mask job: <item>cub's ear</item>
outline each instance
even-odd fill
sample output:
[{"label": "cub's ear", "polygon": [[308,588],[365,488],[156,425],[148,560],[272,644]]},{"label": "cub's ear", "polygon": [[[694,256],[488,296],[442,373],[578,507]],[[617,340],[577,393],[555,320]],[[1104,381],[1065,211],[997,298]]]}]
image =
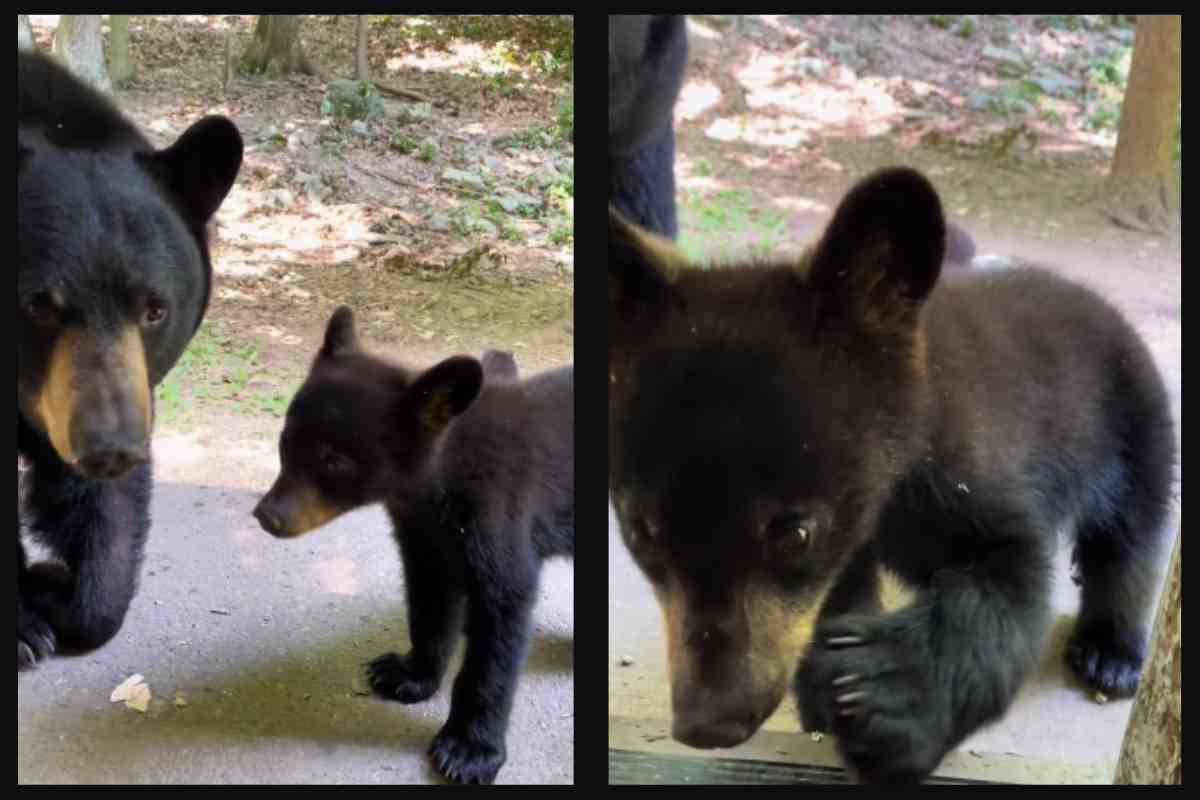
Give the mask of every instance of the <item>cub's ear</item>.
[{"label": "cub's ear", "polygon": [[627,220],[610,205],[610,229],[608,242],[609,278],[609,314],[610,332],[617,332],[625,326],[654,318],[669,302],[671,277],[686,264],[686,258],[673,242],[642,229]]},{"label": "cub's ear", "polygon": [[838,310],[873,331],[914,324],[916,308],[928,297],[938,279],[945,251],[946,229],[941,203],[931,183],[919,173],[906,167],[880,170],[857,183],[843,199],[818,244],[811,253],[808,273],[811,285],[827,294],[833,310]]},{"label": "cub's ear", "polygon": [[483,382],[483,368],[479,360],[466,356],[454,356],[439,363],[420,375],[409,389],[408,395],[415,407],[418,419],[424,428],[434,433],[440,432],[456,417],[468,409],[478,396]]},{"label": "cub's ear", "polygon": [[155,153],[143,156],[150,168],[162,179],[188,219],[198,228],[202,227],[215,213],[232,187],[241,166],[243,155],[243,142],[237,127],[225,117],[209,116],[197,122],[187,129],[171,147]]},{"label": "cub's ear", "polygon": [[323,344],[317,358],[325,358],[348,354],[356,352],[359,348],[355,330],[355,323],[352,310],[346,306],[341,306],[335,310],[328,323]]}]

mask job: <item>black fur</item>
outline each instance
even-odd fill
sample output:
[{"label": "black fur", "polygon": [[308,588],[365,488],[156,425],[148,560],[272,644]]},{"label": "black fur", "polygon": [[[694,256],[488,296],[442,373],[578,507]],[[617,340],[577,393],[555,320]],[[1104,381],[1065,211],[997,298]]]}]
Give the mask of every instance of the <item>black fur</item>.
[{"label": "black fur", "polygon": [[430,748],[436,769],[454,781],[490,784],[506,759],[506,731],[520,670],[524,662],[541,567],[545,558],[574,555],[573,368],[566,367],[519,380],[512,355],[489,350],[490,371],[473,358],[456,356],[418,374],[375,358],[358,349],[349,308],[334,314],[324,345],[306,382],[291,404],[281,441],[282,473],[256,512],[268,532],[285,537],[305,532],[303,497],[334,514],[379,501],[389,512],[404,563],[412,648],[407,654],[386,653],[367,665],[370,684],[379,696],[405,703],[423,702],[439,689],[460,630],[467,633],[467,654],[454,686],[450,716]]},{"label": "black fur", "polygon": [[675,192],[673,108],[682,84],[687,58],[686,22],[682,15],[609,15],[609,130],[610,202],[629,218],[645,228],[673,239],[678,229]]},{"label": "black fur", "polygon": [[[18,342],[18,452],[29,463],[25,489],[31,531],[65,562],[65,569],[28,565],[20,539],[20,509],[18,513],[17,670],[33,666],[64,645],[89,648],[104,644],[119,631],[135,591],[149,520],[151,480],[148,445],[151,388],[165,376],[192,336],[206,308],[212,275],[204,229],[232,184],[241,163],[242,145],[237,130],[224,118],[203,119],[183,134],[173,147],[158,152],[113,105],[45,56],[18,52]],[[54,393],[59,410],[70,408],[69,419],[57,418],[59,443],[52,445],[43,399]],[[60,363],[58,384],[50,385],[55,356]]]},{"label": "black fur", "polygon": [[[1118,697],[1132,694],[1140,671],[1177,454],[1167,395],[1149,351],[1120,313],[1093,292],[1031,267],[981,275],[954,271],[938,281],[946,230],[937,194],[919,173],[884,170],[860,182],[842,202],[823,238],[801,263],[707,270],[664,270],[660,256],[617,216],[610,231],[610,484],[629,549],[681,621],[674,663],[685,663],[675,695],[676,735],[700,746],[736,743],[752,733],[779,701],[773,678],[755,673],[773,636],[756,629],[755,607],[788,609],[797,616],[822,609],[794,683],[806,728],[833,731],[843,757],[865,781],[896,784],[921,780],[965,737],[1003,714],[1040,654],[1047,625],[1052,556],[1060,527],[1072,531],[1083,604],[1068,651],[1069,664],[1089,687]],[[919,590],[911,606],[880,613],[877,566],[885,565]]]}]

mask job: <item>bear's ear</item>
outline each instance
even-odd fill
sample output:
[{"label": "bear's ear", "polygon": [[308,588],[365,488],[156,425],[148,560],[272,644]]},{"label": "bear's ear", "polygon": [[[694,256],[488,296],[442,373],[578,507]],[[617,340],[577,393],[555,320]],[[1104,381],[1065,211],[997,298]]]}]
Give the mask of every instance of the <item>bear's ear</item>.
[{"label": "bear's ear", "polygon": [[860,181],[843,199],[823,235],[809,256],[809,284],[826,295],[831,310],[839,311],[872,330],[886,330],[897,325],[912,326],[915,311],[932,290],[938,278],[945,250],[946,232],[941,202],[931,183],[918,172],[904,168],[884,169]]},{"label": "bear's ear", "polygon": [[480,361],[468,356],[454,356],[443,361],[427,370],[414,381],[407,394],[422,426],[431,433],[438,433],[448,425],[452,419],[466,411],[479,395],[483,382],[483,369]]},{"label": "bear's ear", "polygon": [[323,344],[319,354],[319,358],[327,358],[352,353],[358,351],[358,341],[356,335],[354,318],[352,310],[346,306],[341,306],[335,310],[328,323]]},{"label": "bear's ear", "polygon": [[147,160],[150,167],[164,182],[189,220],[198,227],[203,226],[215,213],[232,187],[241,166],[243,155],[243,142],[238,130],[231,121],[223,117],[211,115],[190,126],[170,148],[141,157]]},{"label": "bear's ear", "polygon": [[671,296],[670,281],[675,272],[686,265],[686,258],[673,242],[642,229],[627,220],[610,205],[610,229],[608,241],[609,322],[610,334],[617,334],[635,324],[653,320],[666,306]]}]

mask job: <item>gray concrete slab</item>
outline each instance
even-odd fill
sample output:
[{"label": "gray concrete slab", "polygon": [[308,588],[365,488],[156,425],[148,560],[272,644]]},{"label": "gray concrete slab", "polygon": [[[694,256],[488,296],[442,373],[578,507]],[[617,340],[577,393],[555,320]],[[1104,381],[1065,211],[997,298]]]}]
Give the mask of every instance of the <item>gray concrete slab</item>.
[{"label": "gray concrete slab", "polygon": [[[378,507],[350,514],[298,540],[277,541],[259,529],[249,512],[277,469],[274,440],[258,432],[229,429],[204,436],[169,434],[154,440],[158,481],[152,509],[154,521],[140,590],[120,637],[101,650],[81,657],[57,658],[18,678],[18,783],[185,784],[398,784],[439,782],[424,753],[448,713],[450,681],[425,704],[406,706],[354,693],[362,663],[384,652],[409,648],[402,570],[386,517]],[[529,662],[519,690],[510,732],[508,761],[497,781],[503,784],[573,783],[573,570],[568,562],[546,566]],[[143,674],[155,697],[145,715],[108,701],[112,689],[133,673]],[[179,692],[187,706],[174,704]]]}]

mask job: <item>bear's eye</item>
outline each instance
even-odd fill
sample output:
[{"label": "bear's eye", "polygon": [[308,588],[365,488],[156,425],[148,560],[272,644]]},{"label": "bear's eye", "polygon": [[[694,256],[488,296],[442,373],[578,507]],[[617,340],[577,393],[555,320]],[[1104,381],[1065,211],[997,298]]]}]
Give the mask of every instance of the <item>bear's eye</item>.
[{"label": "bear's eye", "polygon": [[354,465],[351,460],[330,448],[326,447],[322,451],[320,456],[322,467],[327,474],[338,476],[346,474],[353,471]]},{"label": "bear's eye", "polygon": [[767,531],[768,538],[772,545],[794,551],[799,550],[804,550],[811,546],[813,538],[816,532],[817,524],[816,520],[812,517],[797,513],[788,513],[771,521],[768,526]]},{"label": "bear's eye", "polygon": [[24,310],[27,317],[36,324],[46,326],[51,326],[58,323],[60,316],[60,303],[56,302],[56,298],[51,291],[43,291],[35,294],[26,301]]},{"label": "bear's eye", "polygon": [[162,323],[167,318],[167,306],[165,302],[158,298],[153,298],[148,300],[142,314],[142,324],[147,327],[153,327]]}]

